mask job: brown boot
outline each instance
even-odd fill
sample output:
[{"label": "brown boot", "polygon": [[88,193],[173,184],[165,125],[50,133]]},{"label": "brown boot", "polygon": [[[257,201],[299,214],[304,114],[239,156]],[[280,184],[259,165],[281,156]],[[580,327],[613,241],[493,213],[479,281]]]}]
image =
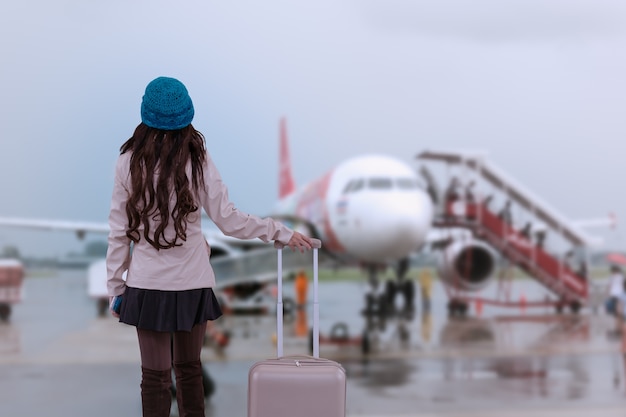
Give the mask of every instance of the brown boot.
[{"label": "brown boot", "polygon": [[179,413],[179,417],[205,417],[205,412],[204,391],[202,377],[202,366],[200,360],[197,361],[174,363],[174,368],[176,376],[176,394]]},{"label": "brown boot", "polygon": [[165,370],[154,370],[142,367],[142,373],[141,392],[143,417],[170,417],[171,395],[170,388],[172,380],[171,375],[171,369]]}]

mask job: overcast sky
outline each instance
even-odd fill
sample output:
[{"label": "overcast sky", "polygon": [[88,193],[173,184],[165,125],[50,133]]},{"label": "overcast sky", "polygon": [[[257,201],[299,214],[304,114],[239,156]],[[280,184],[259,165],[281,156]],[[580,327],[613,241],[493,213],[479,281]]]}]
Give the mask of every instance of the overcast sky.
[{"label": "overcast sky", "polygon": [[[488,150],[489,159],[570,218],[598,217],[614,210],[626,228],[626,3],[620,0],[431,0],[202,1],[114,0],[105,2],[24,0],[0,3],[1,103],[1,216],[107,222],[112,182],[112,172],[119,148],[140,121],[139,106],[146,83],[161,74],[178,78],[186,84],[196,107],[194,126],[205,134],[208,148],[229,187],[231,198],[241,209],[262,216],[270,211],[277,196],[278,123],[281,116],[287,117],[295,179],[299,185],[315,178],[349,156],[374,152],[397,156],[413,164],[416,153],[426,149]],[[16,244],[24,254],[64,254],[68,248],[83,246],[69,233],[17,232],[4,228],[0,230],[0,246]],[[611,244],[626,247],[626,235],[619,230],[611,234]]]}]

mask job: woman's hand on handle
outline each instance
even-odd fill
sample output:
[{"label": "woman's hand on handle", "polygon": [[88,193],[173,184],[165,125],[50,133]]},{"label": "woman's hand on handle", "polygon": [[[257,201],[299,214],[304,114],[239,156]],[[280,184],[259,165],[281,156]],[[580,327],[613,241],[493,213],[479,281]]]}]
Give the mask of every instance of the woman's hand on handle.
[{"label": "woman's hand on handle", "polygon": [[312,239],[304,235],[299,232],[295,231],[293,235],[287,244],[293,251],[298,250],[302,253],[306,250],[310,250],[313,246]]}]

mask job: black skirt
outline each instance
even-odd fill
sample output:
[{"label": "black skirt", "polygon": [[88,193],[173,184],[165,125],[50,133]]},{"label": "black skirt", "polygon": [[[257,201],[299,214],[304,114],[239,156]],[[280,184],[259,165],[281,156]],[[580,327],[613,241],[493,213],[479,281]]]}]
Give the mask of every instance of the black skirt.
[{"label": "black skirt", "polygon": [[167,291],[143,289],[127,287],[123,296],[120,309],[120,322],[134,326],[140,329],[166,332],[183,331],[190,331],[194,325],[219,318],[222,314],[221,309],[212,289],[208,288],[178,291]]}]

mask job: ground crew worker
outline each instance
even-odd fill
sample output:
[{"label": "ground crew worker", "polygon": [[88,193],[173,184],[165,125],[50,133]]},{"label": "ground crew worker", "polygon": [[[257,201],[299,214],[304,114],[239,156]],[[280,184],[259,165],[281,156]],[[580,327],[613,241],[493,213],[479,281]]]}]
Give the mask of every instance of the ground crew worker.
[{"label": "ground crew worker", "polygon": [[422,340],[425,342],[430,342],[432,331],[432,317],[430,312],[426,310],[425,311],[422,315],[421,328],[421,332]]},{"label": "ground crew worker", "polygon": [[432,275],[429,269],[423,269],[419,275],[419,280],[421,291],[422,309],[429,312],[431,303],[432,283]]},{"label": "ground crew worker", "polygon": [[309,328],[306,309],[301,308],[296,309],[295,331],[295,335],[299,337],[306,336],[309,332]]},{"label": "ground crew worker", "polygon": [[308,282],[308,278],[304,270],[300,270],[296,276],[294,284],[296,295],[296,301],[297,307],[302,307],[306,305],[307,299]]}]

